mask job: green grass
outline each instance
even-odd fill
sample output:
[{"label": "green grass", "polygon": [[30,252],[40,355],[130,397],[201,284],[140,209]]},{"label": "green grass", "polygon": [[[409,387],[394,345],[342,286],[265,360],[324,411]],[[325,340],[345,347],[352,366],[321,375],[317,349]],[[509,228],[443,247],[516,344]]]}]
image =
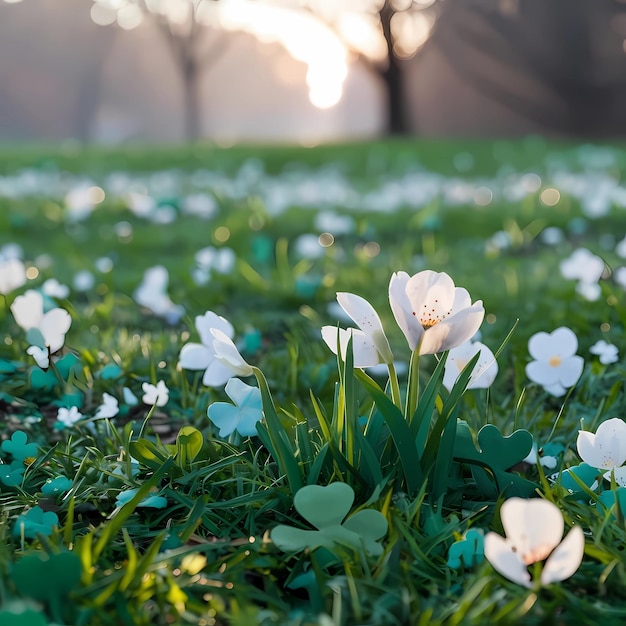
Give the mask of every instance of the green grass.
[{"label": "green grass", "polygon": [[[605,367],[588,350],[601,337],[624,349],[626,318],[624,292],[607,270],[599,301],[586,302],[560,274],[559,263],[580,246],[601,255],[610,270],[625,264],[613,247],[626,233],[626,211],[614,205],[605,217],[587,218],[573,193],[563,188],[557,206],[545,206],[538,190],[521,200],[451,206],[435,197],[421,211],[402,203],[393,213],[359,210],[358,202],[387,183],[411,184],[403,175],[422,169],[453,179],[492,185],[512,170],[537,172],[547,185],[556,161],[573,173],[589,169],[579,146],[532,139],[504,142],[400,141],[301,148],[284,146],[80,148],[76,146],[5,147],[0,153],[0,172],[10,179],[26,167],[44,173],[82,176],[106,188],[107,197],[84,222],[69,222],[62,194],[46,187],[29,196],[0,198],[0,245],[19,243],[27,265],[39,268],[37,276],[0,303],[0,433],[4,441],[20,430],[39,446],[35,460],[28,458],[18,481],[0,481],[0,617],[21,624],[476,624],[590,624],[623,620],[626,574],[624,517],[604,510],[593,493],[579,497],[546,480],[537,467],[517,464],[514,475],[490,459],[482,482],[458,453],[459,419],[467,423],[474,436],[488,422],[505,435],[526,428],[540,447],[550,443],[564,446],[556,470],[579,464],[575,443],[578,429],[594,430],[605,418],[626,416],[624,357]],[[420,398],[415,416],[404,415],[384,392],[385,378],[368,379],[337,359],[320,340],[319,327],[338,322],[327,308],[340,290],[366,297],[379,313],[396,359],[409,364],[410,353],[389,309],[387,287],[393,271],[444,270],[487,309],[481,339],[495,351],[514,330],[498,358],[500,372],[490,390],[442,389],[435,357],[423,356],[419,362]],[[569,581],[529,591],[504,579],[486,562],[461,571],[447,566],[448,549],[470,527],[502,532],[497,508],[513,488],[557,502],[567,521],[581,525],[587,536],[583,565]],[[317,207],[354,218],[354,231],[339,235],[319,259],[298,259],[295,242],[302,233],[315,233],[316,208],[296,204],[277,215],[262,200],[263,187],[253,184],[238,196],[217,188],[201,188],[216,201],[217,213],[205,221],[181,212],[182,196],[195,192],[190,174],[200,168],[220,172],[221,180],[234,180],[251,158],[263,162],[263,181],[304,183],[323,168],[337,167],[360,200]],[[246,382],[261,385],[265,418],[258,437],[221,437],[206,412],[210,403],[229,400],[222,390],[202,386],[201,374],[176,368],[182,345],[199,340],[193,319],[210,309],[232,321],[238,341],[248,334],[243,356],[262,373]],[[334,482],[348,483],[356,495],[350,512],[376,510],[387,522],[379,556],[352,544],[281,551],[269,534],[278,524],[310,531],[313,527],[293,506],[300,485],[327,485]],[[47,380],[27,352],[26,333],[16,325],[8,307],[18,294],[52,277],[70,286],[77,270],[93,271],[95,288],[56,302],[73,316],[63,353],[77,356],[71,372],[50,369]],[[565,325],[575,330],[586,367],[578,384],[563,398],[553,398],[525,377],[529,336]],[[177,219],[166,226],[137,216],[107,188],[109,173],[123,171],[140,177],[164,170],[177,170],[179,192],[156,195],[158,204],[173,206]],[[173,324],[139,307],[132,296],[145,270],[159,264],[169,269],[169,297],[186,312]],[[233,270],[198,286],[191,277],[196,251],[206,246],[231,247],[238,257]],[[58,406],[76,402],[85,416],[92,417],[105,391],[120,399],[120,415],[59,430],[55,423]],[[58,516],[55,528],[20,538],[19,517],[35,506]],[[164,380],[171,391],[167,405],[153,409],[141,403],[142,383]],[[68,477],[72,489],[58,495],[41,492],[46,479]],[[626,164],[618,146],[604,171],[622,175]],[[549,246],[540,235],[547,226],[562,229],[563,241]],[[485,244],[497,231],[507,232],[511,244],[499,249]],[[151,492],[167,499],[163,509],[138,506]],[[141,490],[127,504],[117,507],[116,496],[130,487]],[[469,171],[457,172],[458,153],[473,155]],[[107,256],[114,261],[110,273],[94,269],[95,260]],[[137,407],[122,402],[124,386],[140,397]],[[497,481],[513,476],[513,485],[503,494]],[[16,459],[3,447],[1,470]]]}]

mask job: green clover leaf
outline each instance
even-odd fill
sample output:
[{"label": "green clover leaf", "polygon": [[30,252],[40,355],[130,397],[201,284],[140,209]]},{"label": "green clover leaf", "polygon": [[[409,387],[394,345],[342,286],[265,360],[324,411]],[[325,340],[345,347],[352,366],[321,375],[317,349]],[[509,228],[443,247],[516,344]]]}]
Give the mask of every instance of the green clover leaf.
[{"label": "green clover leaf", "polygon": [[48,496],[52,495],[56,495],[64,493],[71,489],[73,482],[64,476],[57,476],[57,477],[48,479],[43,485],[41,490],[44,495]]},{"label": "green clover leaf", "polygon": [[480,563],[484,560],[484,535],[482,529],[469,529],[461,540],[455,542],[450,546],[447,563],[449,567],[456,569],[470,568]]},{"label": "green clover leaf", "polygon": [[21,484],[23,475],[25,471],[25,467],[22,461],[14,461],[10,464],[0,464],[0,482],[9,487],[14,487]]},{"label": "green clover leaf", "polygon": [[23,461],[28,458],[36,457],[38,453],[38,446],[34,443],[27,443],[28,437],[26,433],[22,431],[15,431],[10,440],[2,441],[1,449],[5,452],[11,454],[14,460],[19,461]]},{"label": "green clover leaf", "polygon": [[311,550],[322,547],[332,550],[338,544],[348,546],[357,550],[364,548],[370,555],[377,556],[384,550],[377,541],[387,532],[387,521],[380,512],[369,509],[359,511],[342,522],[348,513],[354,501],[354,491],[348,484],[336,482],[326,486],[309,485],[298,490],[294,498],[294,506],[300,515],[319,530],[305,530],[284,525],[279,525],[272,529],[270,535],[272,540],[278,548],[284,551],[299,551],[307,548]]},{"label": "green clover leaf", "polygon": [[13,528],[13,535],[18,536],[22,535],[26,538],[35,538],[39,534],[46,536],[51,535],[53,528],[59,524],[58,516],[52,511],[45,512],[39,506],[35,506],[18,517]]}]

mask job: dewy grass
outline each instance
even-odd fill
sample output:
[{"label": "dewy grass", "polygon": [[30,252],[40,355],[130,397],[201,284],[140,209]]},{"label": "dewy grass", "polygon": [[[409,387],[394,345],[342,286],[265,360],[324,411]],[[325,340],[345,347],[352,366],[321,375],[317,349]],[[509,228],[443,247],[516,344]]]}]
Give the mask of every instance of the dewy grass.
[{"label": "dewy grass", "polygon": [[[0,153],[0,493],[0,624],[338,624],[593,624],[624,619],[626,504],[621,437],[605,438],[606,428],[626,419],[624,386],[626,214],[620,180],[626,161],[620,148],[545,143],[535,139],[513,142],[386,142],[306,149],[241,147],[221,151],[212,147],[68,151],[37,148]],[[443,384],[453,348],[442,336],[435,357],[410,340],[427,328],[431,339],[455,317],[442,303],[446,273],[485,308],[480,341],[495,353],[499,372],[486,389],[474,375],[477,347],[453,358],[457,380]],[[423,327],[390,306],[388,284],[395,271],[433,279],[431,314]],[[537,529],[523,511],[538,498],[545,500],[554,524]],[[217,361],[246,382],[212,386]],[[558,530],[562,518],[566,537],[585,537],[582,559]],[[19,303],[36,300],[50,316],[34,315]],[[592,276],[574,260],[592,258],[599,271]],[[220,315],[231,333],[225,338],[211,331]],[[559,366],[558,386],[541,376]],[[525,580],[529,571],[533,589],[509,580]],[[510,502],[521,511],[511,525]],[[566,368],[584,361],[581,375]]]}]

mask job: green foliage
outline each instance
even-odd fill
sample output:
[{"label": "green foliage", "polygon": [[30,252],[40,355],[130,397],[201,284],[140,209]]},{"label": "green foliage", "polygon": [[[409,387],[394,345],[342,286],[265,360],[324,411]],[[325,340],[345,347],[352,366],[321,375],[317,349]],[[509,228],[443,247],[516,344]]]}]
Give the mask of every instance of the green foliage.
[{"label": "green foliage", "polygon": [[[388,142],[307,149],[277,148],[132,148],[114,153],[98,148],[68,154],[45,148],[0,153],[0,169],[10,176],[26,165],[69,183],[73,171],[107,188],[107,198],[84,220],[70,219],[63,197],[46,188],[37,196],[0,198],[0,245],[19,243],[28,266],[39,272],[24,288],[38,288],[50,277],[70,285],[77,270],[90,269],[96,284],[50,304],[68,309],[73,321],[63,350],[45,372],[25,352],[43,339],[16,326],[9,307],[20,290],[0,298],[0,619],[20,626],[49,624],[252,624],[269,625],[549,623],[590,624],[624,618],[626,570],[623,490],[605,481],[602,489],[591,489],[601,472],[580,463],[574,447],[578,428],[592,429],[609,417],[626,417],[624,359],[607,366],[588,354],[589,347],[600,337],[624,346],[623,291],[607,270],[598,302],[584,300],[560,274],[559,263],[581,245],[602,256],[612,271],[624,262],[608,243],[626,231],[626,213],[616,206],[599,219],[586,217],[575,194],[563,187],[558,205],[545,206],[540,188],[519,200],[496,194],[510,172],[532,170],[548,187],[555,164],[582,175],[586,171],[575,148],[529,142],[491,143]],[[442,384],[447,358],[411,355],[389,311],[387,285],[392,271],[444,270],[485,304],[488,315],[481,341],[496,346],[500,373],[491,389],[467,389],[475,360],[468,363],[450,391]],[[587,537],[583,565],[571,580],[533,594],[508,582],[482,560],[482,535],[490,529],[500,532],[498,508],[505,497],[540,495],[558,504],[568,524],[582,525]],[[253,368],[264,411],[256,436],[222,438],[206,414],[209,404],[225,399],[222,390],[202,386],[202,373],[177,367],[182,344],[198,341],[192,320],[210,309],[232,321],[237,345]],[[336,360],[319,339],[319,327],[338,322],[327,308],[339,290],[364,295],[379,312],[397,362],[388,374],[355,368],[351,349]],[[564,324],[575,330],[587,365],[579,382],[565,398],[553,398],[525,377],[528,337]],[[456,205],[446,202],[444,190],[417,209],[406,200],[392,204],[394,189],[413,188],[425,168],[447,177],[453,192],[468,181],[494,188],[494,202],[478,207],[471,197]],[[186,310],[182,320],[171,322],[137,305],[132,296],[145,270],[158,262],[168,268],[170,299]],[[171,207],[173,222],[162,224],[130,211],[124,197],[108,194],[109,173],[122,168],[138,177],[137,188],[149,189],[158,208]],[[315,218],[322,210],[353,220],[353,231],[341,233],[316,257],[302,258],[296,243],[301,234],[320,234]],[[192,280],[196,252],[207,245],[235,251],[236,263],[226,274],[211,268],[204,284]],[[296,188],[308,178],[318,206],[310,209],[294,201],[281,212],[271,203],[292,179]],[[199,192],[215,203],[215,212],[204,221],[182,208],[204,174],[212,182]],[[141,399],[143,382],[166,382],[170,400],[161,408],[133,402],[127,391]],[[103,420],[93,417],[106,392],[119,400],[119,414]],[[57,410],[74,405],[84,415],[75,425],[59,427]],[[458,152],[471,153],[476,163],[468,174],[453,169]],[[338,203],[322,194],[339,180],[350,182]],[[551,245],[540,235],[549,226],[560,228],[562,239]],[[539,449],[536,465],[525,461],[534,441]],[[101,256],[113,261],[110,272],[95,267]],[[492,236],[504,232],[508,245],[493,246]],[[365,210],[378,201],[394,213]],[[158,498],[164,508],[145,507],[148,498]],[[558,465],[549,469],[540,462],[553,455]],[[626,168],[623,155],[616,153],[615,168]]]}]

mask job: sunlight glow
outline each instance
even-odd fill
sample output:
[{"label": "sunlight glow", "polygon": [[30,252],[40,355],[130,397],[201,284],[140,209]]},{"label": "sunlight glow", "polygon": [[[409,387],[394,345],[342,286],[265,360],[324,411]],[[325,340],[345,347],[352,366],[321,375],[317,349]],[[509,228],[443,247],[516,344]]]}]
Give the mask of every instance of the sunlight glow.
[{"label": "sunlight glow", "polygon": [[312,16],[280,6],[262,5],[246,0],[232,0],[224,4],[219,16],[222,27],[228,30],[243,30],[254,35],[262,42],[282,44],[293,58],[304,63],[308,66],[306,78],[311,103],[318,108],[330,108],[339,102],[343,93],[343,84],[347,76],[348,68],[348,54],[345,45],[329,28]]}]

